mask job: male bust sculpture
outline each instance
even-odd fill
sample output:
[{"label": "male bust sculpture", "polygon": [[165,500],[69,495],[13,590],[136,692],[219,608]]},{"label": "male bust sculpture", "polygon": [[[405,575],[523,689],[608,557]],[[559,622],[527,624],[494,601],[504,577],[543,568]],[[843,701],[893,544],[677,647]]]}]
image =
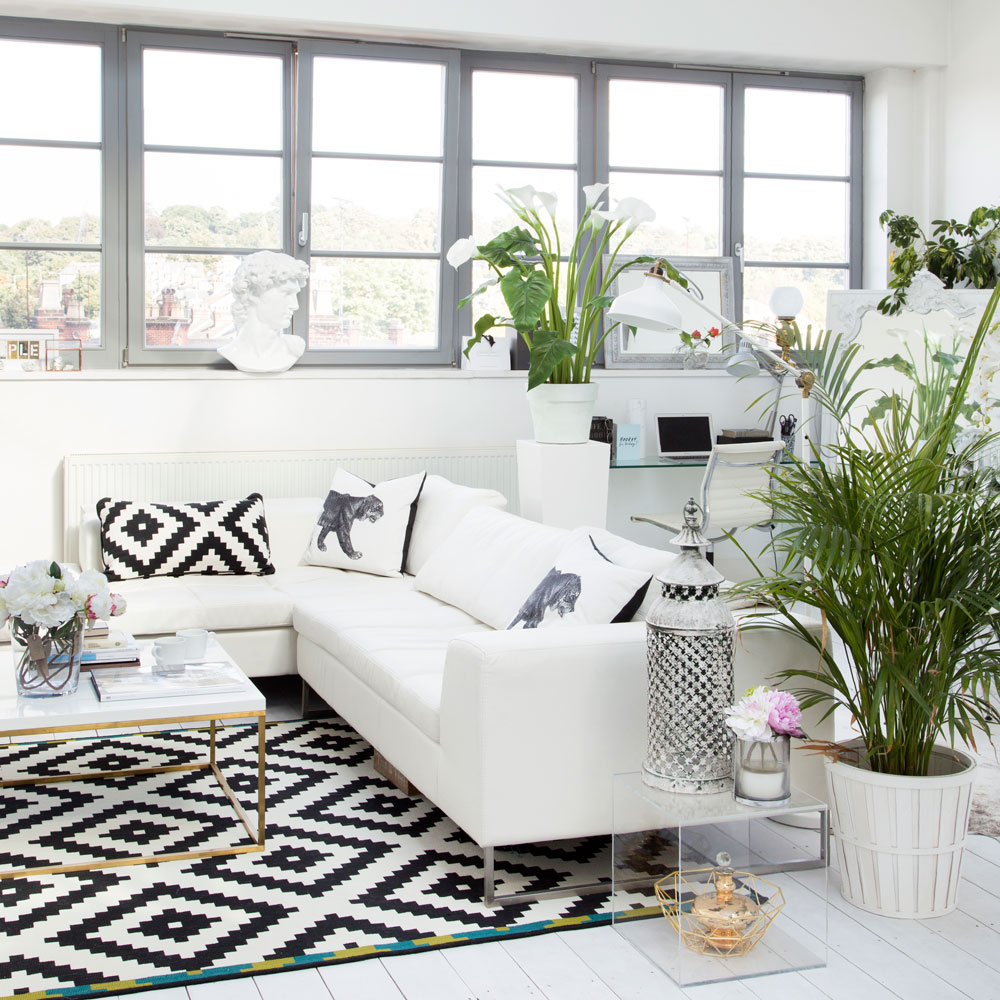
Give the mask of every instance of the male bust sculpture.
[{"label": "male bust sculpture", "polygon": [[218,353],[241,371],[255,373],[285,372],[298,360],[306,346],[303,338],[282,332],[289,326],[293,314],[298,308],[298,294],[308,281],[309,270],[307,264],[288,255],[269,251],[260,251],[243,258],[233,278],[233,316],[237,329],[235,337],[218,348]]}]

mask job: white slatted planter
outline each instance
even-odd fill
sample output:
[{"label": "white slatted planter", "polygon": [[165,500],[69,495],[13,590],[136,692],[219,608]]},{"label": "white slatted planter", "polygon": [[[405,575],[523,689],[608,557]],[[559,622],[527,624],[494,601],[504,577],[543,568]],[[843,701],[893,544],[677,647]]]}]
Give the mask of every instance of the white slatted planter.
[{"label": "white slatted planter", "polygon": [[913,918],[937,917],[955,910],[976,765],[971,756],[942,746],[934,751],[929,776],[917,777],[880,774],[842,762],[827,762],[826,769],[831,823],[840,862],[843,898],[863,909],[886,916]]}]

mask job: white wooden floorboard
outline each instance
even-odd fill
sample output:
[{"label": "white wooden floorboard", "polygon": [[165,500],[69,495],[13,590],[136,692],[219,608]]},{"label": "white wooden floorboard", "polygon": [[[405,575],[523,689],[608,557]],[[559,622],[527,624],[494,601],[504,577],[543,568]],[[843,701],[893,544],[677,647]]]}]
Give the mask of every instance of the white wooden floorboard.
[{"label": "white wooden floorboard", "polygon": [[383,964],[402,994],[409,1000],[475,1000],[474,996],[451,966],[447,963],[440,950],[410,955],[397,956],[389,960],[383,960]]},{"label": "white wooden floorboard", "polygon": [[321,977],[334,1000],[403,1000],[403,996],[386,969],[383,963],[374,958],[330,966],[319,970]]},{"label": "white wooden floorboard", "polygon": [[456,972],[477,1000],[546,1000],[542,993],[497,941],[452,948],[441,951],[445,960]]},{"label": "white wooden floorboard", "polygon": [[230,979],[200,984],[194,984],[187,987],[190,1000],[261,1000],[260,994],[255,985],[252,977]]},{"label": "white wooden floorboard", "polygon": [[[839,893],[839,877],[834,874],[831,878],[830,904],[837,913],[837,920],[831,919],[831,930],[846,923],[856,925],[861,936],[879,944],[883,963],[891,966],[894,985],[906,998],[922,996],[942,998],[968,996],[979,1000],[988,996],[1000,986],[994,973],[980,961],[964,953],[949,942],[911,920],[880,917],[852,906]],[[796,880],[807,886],[817,883],[818,871],[794,872]],[[874,974],[880,962],[873,955],[861,964]],[[904,990],[899,977],[904,975],[910,980]],[[891,957],[887,954],[888,946],[895,950]]]},{"label": "white wooden floorboard", "polygon": [[331,995],[318,971],[314,969],[297,969],[252,978],[263,1000],[326,1000],[331,1000]]},{"label": "white wooden floorboard", "polygon": [[[616,1000],[616,995],[601,979],[568,945],[563,936],[555,933],[500,942],[503,947],[548,1000]],[[581,930],[567,933],[582,933]]]},{"label": "white wooden floorboard", "polygon": [[[961,910],[957,910],[941,918],[935,918],[918,921],[921,925],[1000,973],[1000,937],[995,929],[980,922]],[[1000,916],[1000,900],[997,909]]]},{"label": "white wooden floorboard", "polygon": [[1000,906],[1000,866],[978,855],[969,852],[965,852],[962,863],[962,876],[965,881],[975,884],[998,898],[998,906]]},{"label": "white wooden floorboard", "polygon": [[[995,896],[980,886],[964,880],[959,889],[958,898],[958,909],[962,912],[995,931],[1000,932],[1000,905]],[[1000,947],[1000,938],[998,938],[998,947]]]},{"label": "white wooden floorboard", "polygon": [[967,841],[967,851],[978,856],[992,861],[996,864],[1000,865],[1000,840],[982,835],[970,835]]},{"label": "white wooden floorboard", "polygon": [[189,1000],[189,995],[185,987],[177,987],[127,994],[133,1000]]}]

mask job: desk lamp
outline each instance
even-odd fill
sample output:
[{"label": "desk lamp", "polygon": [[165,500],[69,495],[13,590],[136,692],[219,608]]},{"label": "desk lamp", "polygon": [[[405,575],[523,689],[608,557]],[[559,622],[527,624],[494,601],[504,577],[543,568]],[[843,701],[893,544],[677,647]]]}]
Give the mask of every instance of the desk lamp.
[{"label": "desk lamp", "polygon": [[[738,324],[726,319],[709,307],[701,297],[671,279],[666,272],[666,260],[660,259],[646,272],[642,286],[618,296],[609,307],[609,318],[625,326],[659,332],[681,332],[681,314],[667,287],[671,286],[688,296],[724,330],[734,329],[740,337],[739,350],[727,361],[727,371],[734,376],[752,375],[760,371],[762,365],[778,382],[775,405],[766,430],[773,435],[778,405],[785,376],[792,373],[802,396],[801,426],[804,427],[809,413],[809,395],[816,378],[813,372],[799,367],[789,356],[795,337],[794,317],[802,307],[803,299],[798,289],[789,286],[776,288],[771,296],[769,304],[777,319],[775,338],[781,354],[776,356],[771,345],[759,339]],[[806,457],[803,433],[800,437],[799,458]]]}]

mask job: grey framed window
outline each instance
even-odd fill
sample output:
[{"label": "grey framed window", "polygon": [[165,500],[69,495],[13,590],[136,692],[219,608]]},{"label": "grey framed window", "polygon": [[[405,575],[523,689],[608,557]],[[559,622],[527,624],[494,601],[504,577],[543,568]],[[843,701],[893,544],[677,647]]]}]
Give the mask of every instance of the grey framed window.
[{"label": "grey framed window", "polygon": [[457,204],[453,194],[457,182],[458,54],[442,49],[309,41],[299,45],[296,193],[296,254],[311,266],[307,302],[296,316],[296,331],[307,339],[306,364],[442,365],[454,362],[453,317],[456,279],[443,257],[455,237]]},{"label": "grey framed window", "polygon": [[[556,221],[562,247],[570,247],[582,207],[582,187],[594,182],[594,94],[591,62],[582,59],[477,53],[463,53],[459,205],[459,232],[482,244],[519,221],[497,195],[498,189],[527,186],[557,195]],[[475,319],[487,312],[503,316],[509,312],[496,286],[456,314],[459,339],[470,336]],[[476,261],[459,269],[461,295],[478,286],[491,276],[486,263]]]},{"label": "grey framed window", "polygon": [[221,340],[233,334],[231,280],[242,256],[262,249],[291,253],[292,127],[292,47],[289,43],[132,31],[127,32],[128,201],[128,363],[222,363],[215,351]]},{"label": "grey framed window", "polygon": [[856,80],[740,74],[734,76],[733,245],[742,263],[740,288],[744,318],[770,319],[767,301],[773,287],[795,284],[804,294],[805,303],[799,317],[800,325],[825,326],[827,291],[859,286],[861,275],[861,185],[862,113],[861,82]]},{"label": "grey framed window", "polygon": [[123,273],[121,269],[118,190],[120,166],[117,145],[118,106],[116,32],[108,27],[39,21],[5,22],[0,30],[0,85],[7,96],[0,109],[0,326],[4,332],[24,330],[83,343],[88,365],[111,363],[122,323]]},{"label": "grey framed window", "polygon": [[734,257],[737,262],[735,297],[737,318],[769,319],[769,292],[778,285],[796,284],[805,294],[802,322],[824,323],[826,291],[859,284],[861,273],[861,81],[856,79],[669,69],[645,65],[597,64],[597,174],[609,181],[612,198],[628,194],[645,199],[657,213],[656,221],[641,228],[628,245],[636,252],[683,256]]}]

